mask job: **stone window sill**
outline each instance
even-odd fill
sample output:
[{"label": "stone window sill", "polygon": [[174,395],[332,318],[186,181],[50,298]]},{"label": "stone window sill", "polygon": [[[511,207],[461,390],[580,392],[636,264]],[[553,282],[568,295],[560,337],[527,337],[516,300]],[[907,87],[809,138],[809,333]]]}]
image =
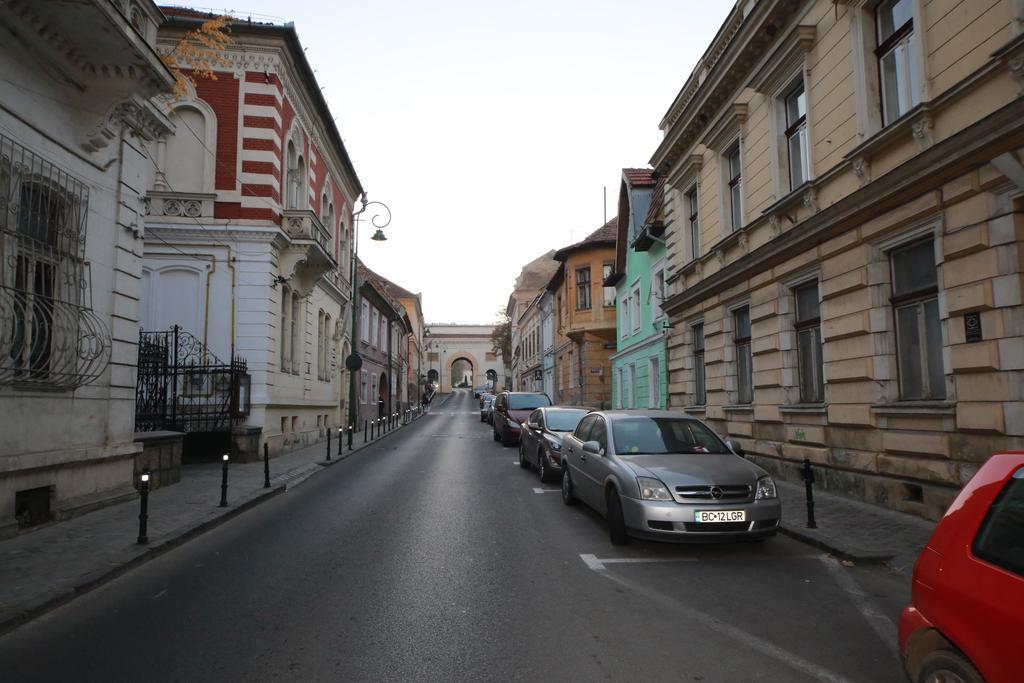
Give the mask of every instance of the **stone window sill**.
[{"label": "stone window sill", "polygon": [[723,410],[727,412],[753,412],[753,404],[737,404],[735,405],[727,405],[723,406]]},{"label": "stone window sill", "polygon": [[779,411],[784,414],[788,413],[795,414],[827,414],[827,405],[823,404],[792,404],[792,405],[779,406]]},{"label": "stone window sill", "polygon": [[687,406],[683,408],[683,412],[690,414],[700,414],[702,415],[706,413],[706,405],[694,405],[692,406]]},{"label": "stone window sill", "polygon": [[876,414],[894,416],[909,416],[913,415],[930,416],[951,416],[955,414],[955,405],[947,401],[901,401],[897,402],[875,404],[871,406],[871,411]]}]

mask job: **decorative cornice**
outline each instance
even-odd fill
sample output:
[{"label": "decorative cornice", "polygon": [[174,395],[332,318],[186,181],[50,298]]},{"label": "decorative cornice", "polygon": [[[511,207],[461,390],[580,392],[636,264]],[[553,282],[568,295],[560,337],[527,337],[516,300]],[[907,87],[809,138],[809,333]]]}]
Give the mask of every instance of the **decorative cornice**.
[{"label": "decorative cornice", "polygon": [[802,65],[807,54],[813,46],[816,39],[816,26],[799,24],[795,26],[779,44],[765,62],[753,75],[748,83],[749,87],[763,94],[774,95],[782,88],[787,86],[793,71]]},{"label": "decorative cornice", "polygon": [[116,139],[124,128],[132,135],[145,141],[151,141],[172,132],[174,128],[165,114],[153,103],[136,94],[114,105],[100,123],[83,137],[82,148],[88,152],[95,152],[104,148]]}]

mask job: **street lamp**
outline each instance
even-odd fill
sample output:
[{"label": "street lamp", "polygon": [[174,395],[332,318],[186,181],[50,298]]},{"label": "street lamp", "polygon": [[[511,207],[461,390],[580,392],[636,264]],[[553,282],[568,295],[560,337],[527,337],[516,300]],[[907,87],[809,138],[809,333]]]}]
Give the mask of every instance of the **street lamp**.
[{"label": "street lamp", "polygon": [[352,238],[353,244],[353,255],[351,269],[351,292],[350,303],[352,311],[351,354],[344,360],[350,375],[349,400],[349,423],[351,430],[355,429],[357,419],[356,412],[356,373],[362,368],[362,359],[357,350],[357,336],[358,318],[357,297],[358,281],[357,270],[358,248],[358,232],[361,215],[371,206],[375,207],[374,211],[370,216],[370,221],[375,230],[370,239],[377,242],[383,242],[388,239],[382,230],[391,223],[391,211],[384,203],[377,201],[367,201],[367,194],[364,190],[361,198],[362,206],[353,216],[354,222]]}]

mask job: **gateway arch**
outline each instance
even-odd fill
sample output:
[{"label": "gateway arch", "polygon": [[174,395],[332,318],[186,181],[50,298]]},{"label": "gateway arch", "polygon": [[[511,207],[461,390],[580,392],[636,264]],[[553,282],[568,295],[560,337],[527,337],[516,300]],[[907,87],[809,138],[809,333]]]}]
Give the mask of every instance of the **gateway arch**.
[{"label": "gateway arch", "polygon": [[[426,367],[423,372],[429,379],[440,377],[439,391],[446,394],[466,378],[471,388],[483,386],[491,376],[496,387],[504,388],[506,375],[502,358],[492,350],[491,335],[495,327],[491,325],[428,324],[425,335],[426,355]],[[453,378],[453,370],[459,375]]]}]

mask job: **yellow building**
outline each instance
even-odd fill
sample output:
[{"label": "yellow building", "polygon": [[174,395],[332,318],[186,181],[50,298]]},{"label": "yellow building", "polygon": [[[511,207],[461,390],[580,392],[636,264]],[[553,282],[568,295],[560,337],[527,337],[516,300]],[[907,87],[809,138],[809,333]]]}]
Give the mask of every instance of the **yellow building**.
[{"label": "yellow building", "polygon": [[738,2],[660,123],[665,136],[650,163],[665,178],[669,271],[669,394],[672,407],[703,417],[717,430],[739,440],[755,460],[784,478],[795,479],[798,462],[806,458],[819,467],[819,482],[829,489],[935,519],[961,486],[994,451],[1024,447],[1024,313],[1021,288],[1024,172],[1019,153],[1024,141],[1022,2],[960,0],[765,0]]},{"label": "yellow building", "polygon": [[553,255],[560,265],[547,288],[552,294],[555,319],[554,334],[554,403],[584,405],[599,408],[611,408],[612,384],[610,356],[616,351],[616,313],[613,288],[611,297],[606,296],[602,282],[614,267],[617,219],[613,219],[581,241],[559,250]]}]

